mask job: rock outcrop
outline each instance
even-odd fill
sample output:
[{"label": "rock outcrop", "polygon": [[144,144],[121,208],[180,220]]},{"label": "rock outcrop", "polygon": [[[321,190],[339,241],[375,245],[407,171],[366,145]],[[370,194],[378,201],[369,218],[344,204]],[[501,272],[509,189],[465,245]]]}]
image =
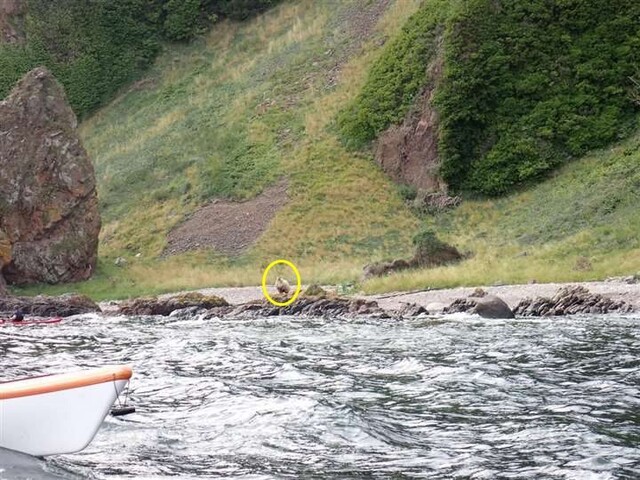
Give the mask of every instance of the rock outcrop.
[{"label": "rock outcrop", "polygon": [[72,282],[89,278],[95,268],[100,226],[94,169],[76,131],[77,121],[61,86],[46,68],[37,68],[28,73],[0,105],[0,257],[3,263],[2,272],[9,283],[16,284]]},{"label": "rock outcrop", "polygon": [[420,190],[417,194],[415,199],[411,203],[412,208],[417,211],[427,214],[433,214],[437,213],[458,207],[462,201],[461,197],[457,196],[450,196],[444,192],[434,192],[424,191]]},{"label": "rock outcrop", "polygon": [[24,17],[26,10],[26,0],[0,0],[0,43],[10,43],[12,44],[21,43],[25,40],[24,31]]},{"label": "rock outcrop", "polygon": [[625,302],[618,300],[614,300],[599,294],[593,294],[586,288],[582,286],[570,286],[559,289],[557,293],[551,298],[539,297],[535,299],[526,298],[519,302],[515,309],[516,314],[522,316],[536,316],[534,317],[585,314],[628,313],[633,311],[633,307]]},{"label": "rock outcrop", "polygon": [[[227,316],[240,317],[283,316],[307,316],[312,317],[325,316],[338,317],[375,316],[382,318],[390,317],[387,313],[378,306],[377,302],[370,300],[337,297],[333,298],[313,297],[301,297],[291,305],[284,307],[279,307],[263,301],[241,305],[228,312],[224,312]],[[213,316],[218,316],[220,312],[212,311]]]},{"label": "rock outcrop", "polygon": [[0,229],[0,296],[6,295],[6,283],[2,274],[2,270],[4,265],[8,264],[11,260],[11,245],[8,236]]},{"label": "rock outcrop", "polygon": [[362,278],[365,280],[375,277],[383,276],[409,269],[418,268],[432,268],[447,265],[458,262],[464,259],[465,255],[461,254],[455,247],[444,242],[438,239],[433,232],[427,231],[423,231],[414,237],[414,242],[416,249],[414,256],[410,260],[398,259],[388,262],[375,262],[364,266]]},{"label": "rock outcrop", "polygon": [[125,315],[158,315],[167,316],[178,310],[189,309],[195,308],[208,310],[217,307],[227,307],[230,305],[223,298],[216,296],[206,296],[199,293],[189,293],[162,299],[155,297],[133,299],[133,300],[122,303],[119,308],[119,313]]},{"label": "rock outcrop", "polygon": [[[116,312],[123,315],[154,315],[178,317],[200,314],[205,318],[252,318],[286,316],[318,317],[325,316],[340,318],[353,318],[363,316],[378,318],[400,318],[413,317],[429,314],[424,308],[415,304],[407,304],[398,310],[383,310],[376,301],[359,298],[349,298],[336,296],[328,292],[323,291],[318,295],[303,295],[292,304],[285,307],[276,306],[264,300],[250,302],[239,305],[230,305],[222,298],[215,296],[204,296],[198,293],[192,293],[164,299],[159,299],[155,297],[128,301],[121,304]],[[278,301],[284,302],[286,297],[277,297]]]},{"label": "rock outcrop", "polygon": [[403,259],[398,259],[388,262],[376,262],[363,266],[363,279],[365,280],[376,277],[384,276],[412,268],[412,266],[410,262]]},{"label": "rock outcrop", "polygon": [[91,299],[82,295],[70,294],[57,297],[38,296],[36,297],[10,297],[0,298],[0,312],[4,312],[2,316],[8,316],[20,308],[26,315],[30,315],[44,317],[65,317],[82,314],[91,313],[97,313],[101,311],[100,307]]},{"label": "rock outcrop", "polygon": [[444,309],[443,313],[447,314],[464,312],[477,314],[484,318],[495,319],[510,319],[515,318],[515,314],[505,301],[496,296],[487,294],[487,292],[479,288],[466,298],[457,299]]}]

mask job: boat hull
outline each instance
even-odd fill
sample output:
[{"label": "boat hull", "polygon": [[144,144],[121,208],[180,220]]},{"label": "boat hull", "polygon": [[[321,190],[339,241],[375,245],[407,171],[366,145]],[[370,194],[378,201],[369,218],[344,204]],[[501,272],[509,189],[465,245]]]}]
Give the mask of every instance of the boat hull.
[{"label": "boat hull", "polygon": [[91,442],[116,399],[128,383],[131,373],[130,367],[111,367],[70,374],[54,375],[22,380],[0,384],[0,447],[37,456],[43,456],[76,452],[82,450]]}]

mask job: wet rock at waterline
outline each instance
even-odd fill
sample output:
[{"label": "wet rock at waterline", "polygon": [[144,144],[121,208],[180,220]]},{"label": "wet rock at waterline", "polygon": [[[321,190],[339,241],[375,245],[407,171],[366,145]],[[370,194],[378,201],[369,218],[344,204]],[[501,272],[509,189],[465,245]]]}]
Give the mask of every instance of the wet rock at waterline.
[{"label": "wet rock at waterline", "polygon": [[510,319],[515,317],[514,313],[508,305],[501,298],[488,294],[479,288],[474,293],[467,298],[457,299],[444,309],[442,313],[458,313],[462,312],[478,314],[484,318],[497,319]]},{"label": "wet rock at waterline", "polygon": [[476,303],[475,312],[484,318],[495,319],[506,319],[515,318],[514,312],[510,308],[503,300],[498,297],[490,295],[487,295],[476,299]]},{"label": "wet rock at waterline", "polygon": [[[425,308],[415,304],[408,304],[398,310],[386,310],[380,307],[376,301],[357,298],[348,298],[333,296],[325,292],[315,296],[303,295],[290,305],[286,306],[277,306],[265,300],[250,302],[239,305],[229,305],[224,299],[214,296],[206,296],[194,293],[166,299],[150,298],[132,300],[122,303],[118,309],[118,313],[124,315],[155,315],[170,316],[180,318],[200,314],[207,318],[251,318],[285,316],[320,317],[328,316],[333,317],[354,318],[360,316],[364,316],[380,318],[404,318],[428,314]],[[285,303],[289,297],[275,295],[274,300],[281,303]]]},{"label": "wet rock at waterline", "polygon": [[88,279],[95,268],[100,226],[94,169],[77,133],[77,121],[61,86],[46,68],[37,68],[25,75],[6,99],[0,103],[0,244],[0,256],[3,261],[2,273],[7,282],[13,284],[50,283],[63,283]]},{"label": "wet rock at waterline", "polygon": [[581,314],[629,313],[633,311],[633,307],[621,300],[614,300],[608,297],[598,294],[593,294],[586,288],[582,286],[568,286],[560,289],[552,298],[540,297],[535,299],[527,298],[521,300],[514,310],[516,314],[522,316],[553,316]]},{"label": "wet rock at waterline", "polygon": [[371,300],[346,298],[302,297],[292,304],[284,307],[276,306],[264,301],[242,305],[227,313],[230,316],[246,317],[269,316],[291,316],[295,315],[319,317],[323,316],[342,317],[369,316],[374,315],[382,318],[389,317],[388,313],[378,306],[377,302]]},{"label": "wet rock at waterline", "polygon": [[405,318],[408,317],[416,317],[422,315],[429,315],[428,310],[424,307],[415,303],[406,303],[401,309],[394,312],[394,316],[397,316]]},{"label": "wet rock at waterline", "polygon": [[0,312],[4,312],[0,316],[4,317],[13,314],[16,310],[21,309],[28,316],[30,315],[42,317],[65,317],[82,314],[102,312],[100,308],[93,300],[83,295],[70,294],[57,297],[38,296],[34,297],[0,297]]},{"label": "wet rock at waterline", "polygon": [[189,309],[202,309],[207,310],[216,307],[226,307],[229,305],[227,301],[220,297],[212,295],[208,296],[198,293],[188,293],[186,294],[162,299],[157,297],[139,298],[124,302],[119,306],[118,313],[129,316],[136,315],[158,315],[167,316],[178,310]]},{"label": "wet rock at waterline", "polygon": [[[582,286],[570,286],[559,289],[553,297],[538,297],[534,299],[528,298],[521,300],[511,313],[520,316],[538,317],[583,314],[627,313],[635,311],[633,306],[621,300],[615,300],[603,295],[591,293],[588,289]],[[443,313],[454,313],[461,312],[476,313],[487,318],[513,318],[505,308],[506,304],[498,298],[478,290],[468,297],[457,299],[444,309]]]}]

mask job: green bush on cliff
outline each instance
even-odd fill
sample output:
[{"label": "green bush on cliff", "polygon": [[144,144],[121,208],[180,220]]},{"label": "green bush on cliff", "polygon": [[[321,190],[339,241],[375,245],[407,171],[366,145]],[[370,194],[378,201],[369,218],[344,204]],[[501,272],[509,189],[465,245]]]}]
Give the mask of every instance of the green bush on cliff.
[{"label": "green bush on cliff", "polygon": [[633,0],[615,0],[608,2],[569,0],[561,3],[542,0],[523,2],[494,2],[486,0],[472,0],[454,21],[447,39],[445,76],[435,101],[442,118],[440,148],[443,163],[442,173],[446,181],[457,190],[473,190],[493,195],[505,193],[518,185],[541,176],[569,159],[616,140],[627,132],[635,116],[635,108],[630,98],[631,78],[640,62],[640,3]]},{"label": "green bush on cliff", "polygon": [[78,115],[82,116],[101,104],[152,62],[161,47],[154,22],[158,20],[154,10],[143,0],[114,0],[109,2],[76,0],[67,0],[63,2],[43,2],[32,0],[27,5],[28,12],[25,24],[27,43],[21,46],[5,45],[0,48],[0,98],[4,97],[27,71],[39,65],[46,65],[65,87],[70,103]]},{"label": "green bush on cliff", "polygon": [[163,13],[166,15],[163,22],[163,33],[168,39],[177,40],[185,40],[194,36],[199,31],[199,19],[201,15],[201,0],[168,0],[163,7]]},{"label": "green bush on cliff", "polygon": [[361,147],[374,139],[378,134],[391,125],[400,122],[414,102],[416,96],[424,86],[427,78],[427,67],[437,50],[437,41],[442,23],[452,2],[440,0],[428,0],[410,19],[400,34],[386,46],[380,58],[374,65],[361,92],[350,106],[341,112],[337,119],[338,128],[345,142],[357,147]]},{"label": "green bush on cliff", "polygon": [[4,98],[25,73],[39,65],[37,57],[31,48],[19,46],[5,45],[0,45],[0,99]]},{"label": "green bush on cliff", "polygon": [[425,71],[444,21],[444,74],[437,89],[434,103],[440,115],[439,149],[444,179],[457,191],[469,190],[491,195],[503,194],[524,183],[541,177],[568,160],[621,138],[629,131],[637,112],[637,87],[632,80],[640,64],[640,2],[633,0],[615,0],[603,3],[595,0],[530,0],[525,2],[482,0],[470,0],[463,2],[449,2],[446,9],[438,2],[426,1],[400,34],[387,48],[371,70],[369,78],[356,100],[338,116],[338,126],[347,143],[363,146],[390,125],[401,121],[426,81]]},{"label": "green bush on cliff", "polygon": [[233,20],[245,20],[253,16],[263,12],[274,6],[282,0],[204,0],[206,8],[223,17],[229,18]]}]

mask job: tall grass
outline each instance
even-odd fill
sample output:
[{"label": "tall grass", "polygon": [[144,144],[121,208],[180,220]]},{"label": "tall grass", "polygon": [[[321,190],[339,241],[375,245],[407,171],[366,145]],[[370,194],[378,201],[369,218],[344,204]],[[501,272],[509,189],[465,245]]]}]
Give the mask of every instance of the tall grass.
[{"label": "tall grass", "polygon": [[[414,0],[392,2],[368,44],[351,32],[351,12],[369,6],[369,1],[320,2],[302,0],[286,3],[244,24],[224,22],[189,46],[170,46],[145,78],[128,88],[122,95],[82,124],[81,135],[96,164],[103,221],[100,253],[105,276],[99,276],[86,288],[101,297],[104,283],[135,282],[121,294],[223,284],[259,284],[262,266],[281,256],[305,266],[304,282],[355,281],[363,265],[371,260],[406,255],[417,221],[402,202],[392,184],[367,156],[356,155],[344,149],[328,128],[342,104],[354,95],[380,50],[378,38],[394,35],[420,3]],[[201,256],[197,266],[182,257],[168,261],[157,258],[165,247],[167,233],[190,213],[214,198],[244,199],[253,197],[283,176],[288,177],[290,202],[284,206],[254,248],[239,259],[229,260],[214,254]],[[126,269],[113,269],[110,264],[120,255],[133,262]],[[337,79],[331,83],[327,72],[331,70]]]},{"label": "tall grass", "polygon": [[470,254],[470,258],[458,265],[429,270],[409,272],[367,282],[364,289],[369,292],[485,284],[599,280],[611,276],[640,273],[640,215],[637,208],[640,202],[640,132],[627,141],[612,148],[596,152],[563,168],[545,182],[498,200],[468,200],[456,210],[425,220],[450,242]]}]

